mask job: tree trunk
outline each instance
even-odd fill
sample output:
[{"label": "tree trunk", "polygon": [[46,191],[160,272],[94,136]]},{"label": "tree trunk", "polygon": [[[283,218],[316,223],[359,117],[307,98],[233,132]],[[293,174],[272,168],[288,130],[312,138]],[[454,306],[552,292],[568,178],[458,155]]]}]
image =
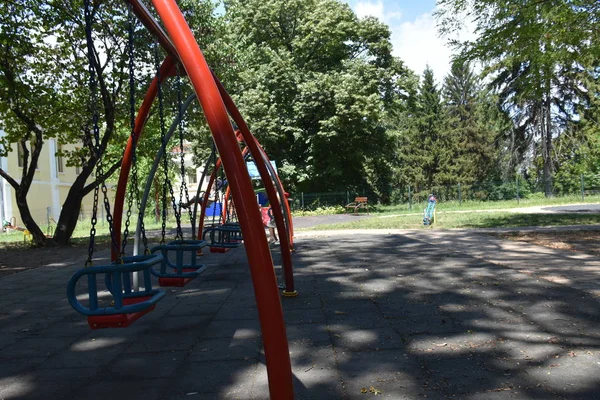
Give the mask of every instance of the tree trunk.
[{"label": "tree trunk", "polygon": [[543,122],[545,125],[542,130],[543,134],[542,140],[544,141],[543,150],[543,161],[544,165],[543,170],[544,187],[545,197],[553,197],[553,182],[552,175],[553,171],[552,152],[552,126],[551,115],[550,94],[548,94],[544,108],[543,116],[544,116]]},{"label": "tree trunk", "polygon": [[76,190],[72,187],[68,195],[63,204],[54,234],[54,239],[57,244],[61,246],[69,245],[72,234],[78,222],[83,196],[83,190]]},{"label": "tree trunk", "polygon": [[[77,177],[75,181],[69,190],[67,197],[63,203],[61,211],[53,237],[56,243],[61,246],[69,245],[72,234],[79,220],[82,200],[92,189],[98,182],[98,180],[86,187],[86,181],[92,173],[94,164],[96,163],[94,159],[90,159],[88,163]],[[100,176],[99,180],[103,180]]]},{"label": "tree trunk", "polygon": [[45,246],[47,243],[46,236],[35,221],[31,214],[26,197],[28,190],[22,190],[21,189],[16,191],[16,198],[17,206],[19,210],[21,218],[24,224],[28,231],[32,234],[35,245],[41,246]]}]

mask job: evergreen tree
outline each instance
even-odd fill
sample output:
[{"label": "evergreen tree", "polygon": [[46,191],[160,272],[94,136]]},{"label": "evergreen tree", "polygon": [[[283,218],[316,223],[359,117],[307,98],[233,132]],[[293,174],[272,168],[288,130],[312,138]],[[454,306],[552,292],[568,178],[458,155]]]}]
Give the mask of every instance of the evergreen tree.
[{"label": "evergreen tree", "polygon": [[407,110],[402,116],[405,120],[406,126],[403,133],[398,137],[398,153],[401,182],[406,185],[411,185],[416,191],[425,190],[440,182],[441,177],[438,173],[449,160],[448,143],[448,137],[444,130],[444,111],[441,99],[441,93],[436,84],[433,72],[428,66],[423,73],[422,81],[419,86],[418,93],[414,93],[414,101],[410,100],[407,103]]},{"label": "evergreen tree", "polygon": [[576,120],[575,110],[582,97],[580,88],[585,86],[582,75],[597,58],[600,42],[600,36],[597,26],[600,10],[598,0],[525,0],[518,2],[511,0],[439,0],[438,20],[442,33],[448,33],[462,28],[465,18],[475,21],[478,38],[471,42],[455,43],[461,46],[465,59],[482,61],[486,67],[485,71],[493,80],[492,84],[498,91],[500,101],[506,111],[510,110],[515,126],[511,132],[517,141],[531,143],[533,152],[541,153],[543,164],[543,182],[546,196],[552,195],[552,176],[554,171],[553,140],[564,131],[563,122]]},{"label": "evergreen tree", "polygon": [[490,169],[493,156],[493,138],[494,132],[488,126],[485,116],[485,112],[482,108],[486,102],[485,93],[480,89],[479,79],[473,71],[468,62],[457,60],[452,63],[451,71],[445,79],[443,93],[448,119],[448,141],[452,158],[443,167],[448,182],[471,183],[485,180]]}]

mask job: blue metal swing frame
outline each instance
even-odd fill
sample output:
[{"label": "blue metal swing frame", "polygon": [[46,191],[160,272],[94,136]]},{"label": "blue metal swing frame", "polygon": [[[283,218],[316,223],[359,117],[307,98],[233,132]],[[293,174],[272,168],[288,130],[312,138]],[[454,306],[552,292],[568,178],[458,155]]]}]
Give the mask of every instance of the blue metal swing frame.
[{"label": "blue metal swing frame", "polygon": [[[154,255],[143,255],[124,257],[121,263],[113,263],[106,265],[86,267],[75,272],[67,284],[67,298],[71,306],[78,312],[88,317],[88,323],[92,329],[111,327],[124,327],[128,326],[143,315],[154,309],[156,303],[165,296],[165,291],[158,289],[153,289],[151,281],[151,270],[153,266],[163,261],[163,255],[158,254]],[[98,293],[97,276],[101,274],[105,275],[105,284],[113,299],[114,304],[108,307],[100,308],[98,302]],[[75,292],[77,283],[82,276],[87,276],[88,284],[89,304],[87,308],[78,300]],[[142,272],[144,279],[144,291],[133,291],[130,276],[131,272]]]},{"label": "blue metal swing frame", "polygon": [[[203,240],[176,240],[168,243],[153,247],[149,252],[154,253],[161,252],[162,258],[159,271],[151,267],[151,272],[154,276],[159,277],[159,286],[174,286],[181,287],[198,276],[206,270],[206,265],[197,263],[197,253],[209,244]],[[190,253],[189,264],[184,264],[184,259],[185,253]],[[169,256],[175,253],[175,262],[173,263]]]}]

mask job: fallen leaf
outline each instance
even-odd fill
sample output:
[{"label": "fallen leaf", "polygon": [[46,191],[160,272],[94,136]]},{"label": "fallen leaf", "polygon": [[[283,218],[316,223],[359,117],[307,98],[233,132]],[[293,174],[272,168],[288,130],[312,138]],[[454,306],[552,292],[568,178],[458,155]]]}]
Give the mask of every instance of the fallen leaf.
[{"label": "fallen leaf", "polygon": [[365,387],[364,386],[361,390],[361,394],[362,392],[363,394],[368,392],[367,388]]},{"label": "fallen leaf", "polygon": [[382,393],[380,390],[372,386],[371,386],[369,390],[369,392],[375,394],[373,395],[378,395]]},{"label": "fallen leaf", "polygon": [[346,314],[346,312],[340,311],[334,311],[335,314],[340,315]]}]

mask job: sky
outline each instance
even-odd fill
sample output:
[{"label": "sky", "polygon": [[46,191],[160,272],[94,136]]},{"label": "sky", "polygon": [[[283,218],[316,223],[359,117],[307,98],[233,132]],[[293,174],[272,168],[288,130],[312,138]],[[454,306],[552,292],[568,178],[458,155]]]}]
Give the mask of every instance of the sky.
[{"label": "sky", "polygon": [[446,44],[446,40],[438,36],[435,20],[433,13],[436,7],[436,0],[345,0],[352,8],[359,17],[371,15],[376,17],[389,26],[392,33],[391,37],[394,55],[402,59],[410,69],[419,74],[423,72],[427,64],[432,68],[437,81],[441,82],[443,78],[450,70],[450,60],[452,51]]}]

